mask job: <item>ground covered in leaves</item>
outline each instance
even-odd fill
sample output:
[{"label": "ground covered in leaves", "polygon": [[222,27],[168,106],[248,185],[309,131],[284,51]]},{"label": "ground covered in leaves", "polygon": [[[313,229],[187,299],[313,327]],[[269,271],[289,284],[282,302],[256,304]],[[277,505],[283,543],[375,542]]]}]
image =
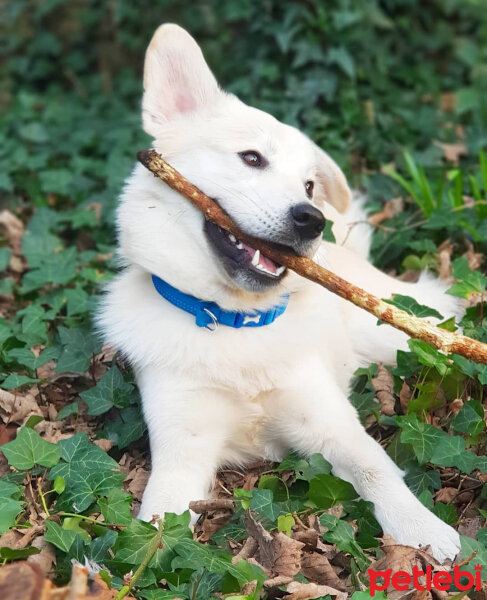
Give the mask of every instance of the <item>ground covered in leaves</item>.
[{"label": "ground covered in leaves", "polygon": [[[43,600],[79,595],[104,600],[125,595],[147,600],[227,598],[235,600],[370,597],[367,570],[441,569],[425,550],[402,547],[383,535],[368,503],[358,498],[351,485],[331,475],[330,465],[320,456],[289,456],[280,464],[254,464],[220,472],[213,500],[192,505],[202,516],[193,533],[188,527],[188,515],[166,515],[163,529],[134,519],[150,469],[147,439],[131,370],[93,334],[91,317],[101,287],[116,271],[112,222],[116,197],[139,149],[150,146],[139,125],[140,74],[136,69],[155,23],[172,18],[199,35],[221,80],[247,100],[304,129],[343,163],[352,181],[369,192],[370,222],[374,228],[373,258],[378,267],[411,281],[426,267],[448,282],[451,293],[464,299],[467,312],[460,323],[444,322],[444,328],[462,327],[465,334],[487,343],[485,256],[487,246],[487,92],[487,15],[478,2],[402,3],[333,1],[328,10],[298,2],[212,2],[199,9],[189,2],[151,2],[141,11],[124,2],[92,5],[61,0],[36,4],[18,0],[9,11],[11,26],[6,92],[0,99],[8,110],[1,122],[0,167],[0,561],[12,571],[0,570],[0,597],[17,600],[11,581],[23,581],[23,595],[44,589]],[[405,472],[408,485],[426,506],[461,532],[463,549],[456,562],[472,574],[477,563],[487,566],[487,470],[485,423],[487,368],[458,356],[446,357],[423,342],[411,341],[409,352],[398,352],[396,368],[376,364],[357,372],[349,395],[367,428]],[[419,316],[439,316],[403,296],[393,303]],[[454,590],[415,593],[415,600],[459,594]],[[397,599],[413,592],[388,589],[375,597]],[[73,571],[73,564],[87,565],[89,580],[83,568]]]}]

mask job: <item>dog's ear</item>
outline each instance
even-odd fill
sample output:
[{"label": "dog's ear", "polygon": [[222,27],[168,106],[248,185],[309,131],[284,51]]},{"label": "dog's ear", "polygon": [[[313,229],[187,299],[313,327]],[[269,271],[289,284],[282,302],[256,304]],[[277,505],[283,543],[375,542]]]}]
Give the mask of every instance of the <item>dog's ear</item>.
[{"label": "dog's ear", "polygon": [[157,132],[164,123],[186,114],[194,112],[212,104],[221,92],[215,79],[207,64],[199,47],[187,31],[174,24],[164,24],[157,29],[146,51],[144,69],[144,93],[142,105],[142,112],[144,129],[151,135],[157,136]]},{"label": "dog's ear", "polygon": [[335,207],[340,213],[344,213],[347,209],[350,203],[352,195],[345,176],[343,172],[330,156],[317,146],[315,146],[315,150],[317,158],[317,173],[316,177],[318,185],[318,188],[315,193],[315,198],[320,202],[327,202]]}]

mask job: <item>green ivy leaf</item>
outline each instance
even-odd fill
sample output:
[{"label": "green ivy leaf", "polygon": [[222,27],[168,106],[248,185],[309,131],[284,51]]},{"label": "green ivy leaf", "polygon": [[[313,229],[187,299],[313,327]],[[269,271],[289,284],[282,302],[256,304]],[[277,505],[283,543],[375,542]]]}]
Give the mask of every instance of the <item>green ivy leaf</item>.
[{"label": "green ivy leaf", "polygon": [[[21,500],[22,495],[22,491],[20,487],[12,483],[0,479],[0,534],[2,534],[15,524],[17,515],[21,512],[25,502]],[[4,446],[0,447],[3,451]]]},{"label": "green ivy leaf", "polygon": [[65,553],[68,553],[76,538],[79,534],[75,531],[63,528],[54,521],[46,521],[46,529],[45,540],[61,550]]},{"label": "green ivy leaf", "polygon": [[405,417],[398,417],[397,422],[402,430],[400,439],[402,443],[410,443],[420,464],[424,464],[430,460],[437,445],[442,436],[442,432],[433,426],[422,422],[416,414],[412,414]]},{"label": "green ivy leaf", "polygon": [[61,420],[68,417],[69,416],[73,415],[77,415],[79,411],[79,406],[77,401],[75,401],[71,403],[66,405],[59,411],[57,415],[56,420]]},{"label": "green ivy leaf", "polygon": [[107,423],[103,431],[104,436],[120,448],[123,448],[142,437],[147,429],[141,413],[139,406],[130,406],[122,410],[118,418]]},{"label": "green ivy leaf", "polygon": [[439,319],[443,319],[443,316],[437,311],[425,305],[420,304],[413,298],[398,294],[394,294],[392,299],[385,299],[384,302],[393,305],[409,314],[422,318],[429,317],[433,317]]},{"label": "green ivy leaf", "polygon": [[475,436],[483,432],[485,427],[484,418],[484,410],[482,404],[475,400],[470,400],[463,405],[453,421],[452,426],[455,431],[468,434],[472,436]]},{"label": "green ivy leaf", "polygon": [[126,408],[130,402],[130,397],[133,389],[132,385],[124,381],[124,378],[118,369],[114,364],[102,377],[96,386],[84,392],[80,393],[81,397],[88,406],[88,414],[96,416],[106,412],[115,406],[119,408]]},{"label": "green ivy leaf", "polygon": [[107,496],[98,500],[98,504],[103,515],[107,523],[122,524],[128,524],[132,521],[131,510],[132,496],[122,490],[116,488],[111,490]]},{"label": "green ivy leaf", "polygon": [[53,347],[50,347],[43,350],[37,358],[29,348],[14,348],[8,352],[8,356],[20,364],[25,366],[32,370],[34,370],[44,365],[51,360],[57,357],[58,353],[57,349]]},{"label": "green ivy leaf", "polygon": [[441,376],[446,376],[451,371],[450,358],[442,354],[430,344],[421,340],[409,339],[408,344],[411,350],[417,357],[420,363],[426,366],[435,368]]},{"label": "green ivy leaf", "polygon": [[487,286],[487,277],[478,271],[471,271],[467,259],[462,257],[453,261],[453,273],[454,277],[460,280],[452,285],[447,291],[448,294],[463,298],[467,298],[472,294],[480,294],[486,290]]},{"label": "green ivy leaf", "polygon": [[414,494],[418,496],[425,490],[436,489],[440,489],[441,483],[440,472],[433,470],[427,470],[422,467],[414,466],[407,470],[405,480],[408,486],[413,492]]},{"label": "green ivy leaf", "polygon": [[116,531],[108,530],[104,535],[94,539],[86,549],[86,554],[90,559],[99,564],[103,564],[103,562],[109,558],[109,549],[113,547],[116,542],[118,535]]},{"label": "green ivy leaf", "polygon": [[10,261],[11,255],[11,250],[8,248],[0,248],[0,271],[4,271],[7,267]]},{"label": "green ivy leaf", "polygon": [[119,472],[117,462],[96,445],[90,443],[86,435],[81,433],[59,442],[62,460],[49,472],[51,481],[57,477],[64,477],[66,484],[65,490],[59,497],[57,503],[58,509],[79,512],[84,511],[96,500],[97,496],[103,496],[109,493],[114,488],[119,487],[124,478],[123,474]]},{"label": "green ivy leaf", "polygon": [[258,489],[252,492],[252,499],[250,503],[250,509],[255,511],[268,519],[272,522],[275,522],[280,513],[280,508],[278,504],[274,503],[272,491],[268,489]]},{"label": "green ivy leaf", "polygon": [[80,328],[70,328],[60,327],[58,331],[62,345],[62,349],[56,369],[57,372],[73,371],[78,372],[86,371],[89,367],[93,355],[100,351],[101,347],[101,342],[90,332]]},{"label": "green ivy leaf", "polygon": [[279,516],[277,522],[277,527],[278,531],[286,533],[290,538],[292,529],[296,523],[294,517],[289,513],[287,514]]},{"label": "green ivy leaf", "polygon": [[12,373],[2,382],[2,388],[8,390],[15,389],[25,385],[31,385],[40,382],[40,379],[30,377],[22,374]]},{"label": "green ivy leaf", "polygon": [[27,427],[22,427],[17,434],[16,439],[1,446],[1,450],[5,455],[10,465],[20,470],[28,470],[34,467],[35,464],[46,467],[53,467],[59,462],[61,455],[59,447],[42,439],[40,435],[35,431]]},{"label": "green ivy leaf", "polygon": [[459,436],[449,436],[445,433],[441,432],[441,436],[437,441],[431,457],[431,462],[439,466],[453,466],[458,468],[463,472],[469,474],[473,469],[478,467],[477,462],[477,456],[471,452],[467,451],[465,447],[465,440]]},{"label": "green ivy leaf", "polygon": [[40,549],[34,547],[30,547],[14,549],[7,547],[0,547],[0,557],[6,561],[13,560],[19,560],[26,559],[30,556],[40,553]]},{"label": "green ivy leaf", "polygon": [[324,540],[336,545],[341,550],[347,552],[356,558],[362,571],[369,565],[370,561],[364,553],[360,546],[355,539],[355,530],[348,522],[341,520],[332,515],[325,514],[320,517],[321,524],[330,530],[323,536]]},{"label": "green ivy leaf", "polygon": [[351,484],[330,474],[319,474],[310,481],[308,496],[311,501],[320,509],[326,509],[341,501],[353,499],[359,497]]}]

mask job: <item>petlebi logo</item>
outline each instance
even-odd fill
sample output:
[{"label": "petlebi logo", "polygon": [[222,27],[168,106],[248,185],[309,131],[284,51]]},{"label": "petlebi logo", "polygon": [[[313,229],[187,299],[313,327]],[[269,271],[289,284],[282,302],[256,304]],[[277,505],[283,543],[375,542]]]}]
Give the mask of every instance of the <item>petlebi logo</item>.
[{"label": "petlebi logo", "polygon": [[[467,591],[471,590],[480,591],[482,587],[481,578],[483,565],[477,564],[475,567],[475,576],[469,572],[464,570],[457,566],[453,567],[453,572],[443,571],[433,572],[432,567],[428,565],[423,572],[415,565],[412,569],[412,574],[405,571],[398,571],[394,573],[392,569],[382,570],[367,569],[370,579],[370,593],[374,598],[376,591],[386,591],[391,585],[395,590],[402,591],[406,591],[411,587],[419,591],[430,591],[433,589],[440,591],[450,591],[451,588],[461,591]],[[420,578],[424,578],[421,582],[420,583]]]}]

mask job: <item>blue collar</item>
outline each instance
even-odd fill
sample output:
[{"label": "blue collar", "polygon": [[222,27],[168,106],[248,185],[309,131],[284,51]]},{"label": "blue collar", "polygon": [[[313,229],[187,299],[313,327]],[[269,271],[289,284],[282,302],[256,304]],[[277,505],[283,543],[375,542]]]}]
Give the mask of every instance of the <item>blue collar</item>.
[{"label": "blue collar", "polygon": [[267,311],[256,311],[251,313],[228,311],[221,308],[216,303],[203,301],[182,292],[173,287],[166,282],[155,275],[152,275],[152,280],[156,291],[173,305],[195,316],[196,318],[196,325],[214,331],[220,324],[235,328],[248,327],[260,327],[271,324],[276,318],[285,312],[289,299],[289,294],[281,296],[281,304],[274,306]]}]

